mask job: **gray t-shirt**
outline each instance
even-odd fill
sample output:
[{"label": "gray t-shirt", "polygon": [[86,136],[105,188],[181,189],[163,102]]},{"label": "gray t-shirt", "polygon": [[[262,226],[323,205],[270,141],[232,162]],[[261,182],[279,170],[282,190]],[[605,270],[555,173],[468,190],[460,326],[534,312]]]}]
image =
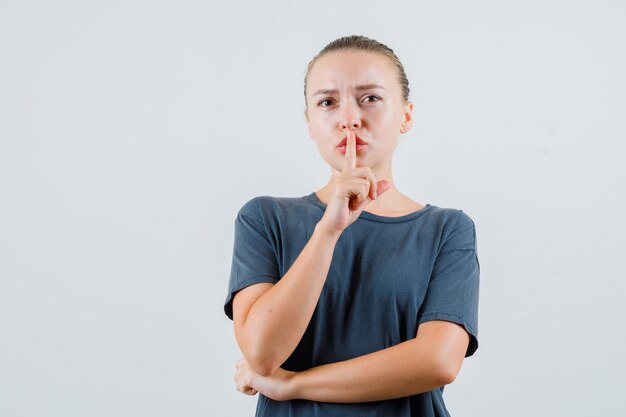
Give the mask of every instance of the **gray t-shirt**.
[{"label": "gray t-shirt", "polygon": [[[345,360],[390,347],[415,337],[420,323],[432,320],[444,320],[461,324],[470,335],[470,343],[465,356],[471,356],[478,347],[477,332],[480,266],[477,258],[476,233],[472,219],[461,210],[427,205],[420,210],[400,217],[386,217],[363,211],[357,220],[345,229],[336,244],[328,275],[316,308],[303,338],[282,368],[293,371],[300,371],[321,365]],[[225,313],[232,321],[232,297],[239,290],[256,283],[265,282],[276,283],[287,272],[310,238],[326,207],[314,193],[300,197],[283,197],[261,196],[253,198],[242,206],[235,219],[233,257],[227,297],[224,306]],[[274,401],[259,393],[256,416],[281,417],[285,416],[328,417],[404,416],[437,417],[450,416],[443,402],[443,386],[431,391],[403,398],[362,403],[332,403],[304,400]]]}]

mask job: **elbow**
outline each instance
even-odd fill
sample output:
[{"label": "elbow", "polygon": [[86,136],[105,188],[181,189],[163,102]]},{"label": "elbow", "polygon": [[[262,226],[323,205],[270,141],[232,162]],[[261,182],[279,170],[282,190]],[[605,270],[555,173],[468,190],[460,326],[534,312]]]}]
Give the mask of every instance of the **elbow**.
[{"label": "elbow", "polygon": [[430,359],[430,363],[429,372],[431,376],[432,382],[436,387],[447,385],[454,382],[460,370],[460,364],[457,359],[444,354],[441,352],[436,352]]},{"label": "elbow", "polygon": [[446,361],[442,362],[438,368],[438,377],[442,385],[446,385],[450,384],[455,381],[460,371],[460,367],[453,361]]},{"label": "elbow", "polygon": [[457,377],[458,373],[453,370],[444,368],[445,369],[442,369],[439,376],[441,383],[441,385],[446,385],[450,384],[455,381],[456,377]]},{"label": "elbow", "polygon": [[268,376],[274,373],[279,368],[280,364],[278,362],[276,353],[272,349],[268,348],[268,344],[261,341],[245,338],[243,333],[239,332],[236,332],[237,340],[239,346],[244,355],[246,361],[253,371],[262,376]]},{"label": "elbow", "polygon": [[254,365],[251,364],[251,366],[255,372],[261,376],[266,377],[268,377],[272,375],[278,368],[278,367],[271,364],[267,362],[261,362]]},{"label": "elbow", "polygon": [[246,359],[253,370],[258,374],[265,377],[272,375],[279,367],[276,360],[271,358],[265,351],[254,350],[251,354],[246,357]]}]

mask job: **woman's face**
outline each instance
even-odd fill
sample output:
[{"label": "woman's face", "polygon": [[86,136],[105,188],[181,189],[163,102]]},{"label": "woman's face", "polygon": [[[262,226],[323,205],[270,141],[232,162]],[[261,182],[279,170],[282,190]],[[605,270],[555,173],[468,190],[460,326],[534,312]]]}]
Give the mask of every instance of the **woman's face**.
[{"label": "woman's face", "polygon": [[[337,171],[341,171],[345,154],[345,146],[339,147],[340,142],[345,141],[347,129],[354,129],[357,139],[357,166],[368,166],[376,170],[390,170],[393,153],[397,145],[400,134],[408,131],[412,125],[411,115],[413,104],[403,100],[401,87],[397,79],[397,70],[390,60],[382,54],[364,51],[346,50],[330,52],[318,59],[309,73],[306,96],[308,106],[306,114],[311,138],[315,140],[319,151],[325,161]],[[360,140],[366,143],[359,147]]]}]

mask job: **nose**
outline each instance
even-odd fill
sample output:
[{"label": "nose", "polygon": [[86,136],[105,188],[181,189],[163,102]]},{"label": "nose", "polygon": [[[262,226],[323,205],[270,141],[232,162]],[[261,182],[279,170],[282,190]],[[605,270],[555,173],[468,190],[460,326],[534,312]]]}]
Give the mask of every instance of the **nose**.
[{"label": "nose", "polygon": [[353,129],[359,129],[361,126],[361,117],[358,108],[352,105],[346,104],[341,114],[340,123],[340,130]]}]

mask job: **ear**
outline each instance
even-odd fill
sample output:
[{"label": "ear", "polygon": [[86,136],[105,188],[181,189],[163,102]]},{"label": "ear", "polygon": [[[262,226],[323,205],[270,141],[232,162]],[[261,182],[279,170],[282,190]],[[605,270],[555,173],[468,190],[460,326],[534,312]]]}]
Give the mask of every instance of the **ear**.
[{"label": "ear", "polygon": [[412,115],[413,107],[413,103],[409,101],[405,104],[404,109],[403,120],[401,125],[400,132],[403,134],[407,132],[412,128],[413,122]]}]

